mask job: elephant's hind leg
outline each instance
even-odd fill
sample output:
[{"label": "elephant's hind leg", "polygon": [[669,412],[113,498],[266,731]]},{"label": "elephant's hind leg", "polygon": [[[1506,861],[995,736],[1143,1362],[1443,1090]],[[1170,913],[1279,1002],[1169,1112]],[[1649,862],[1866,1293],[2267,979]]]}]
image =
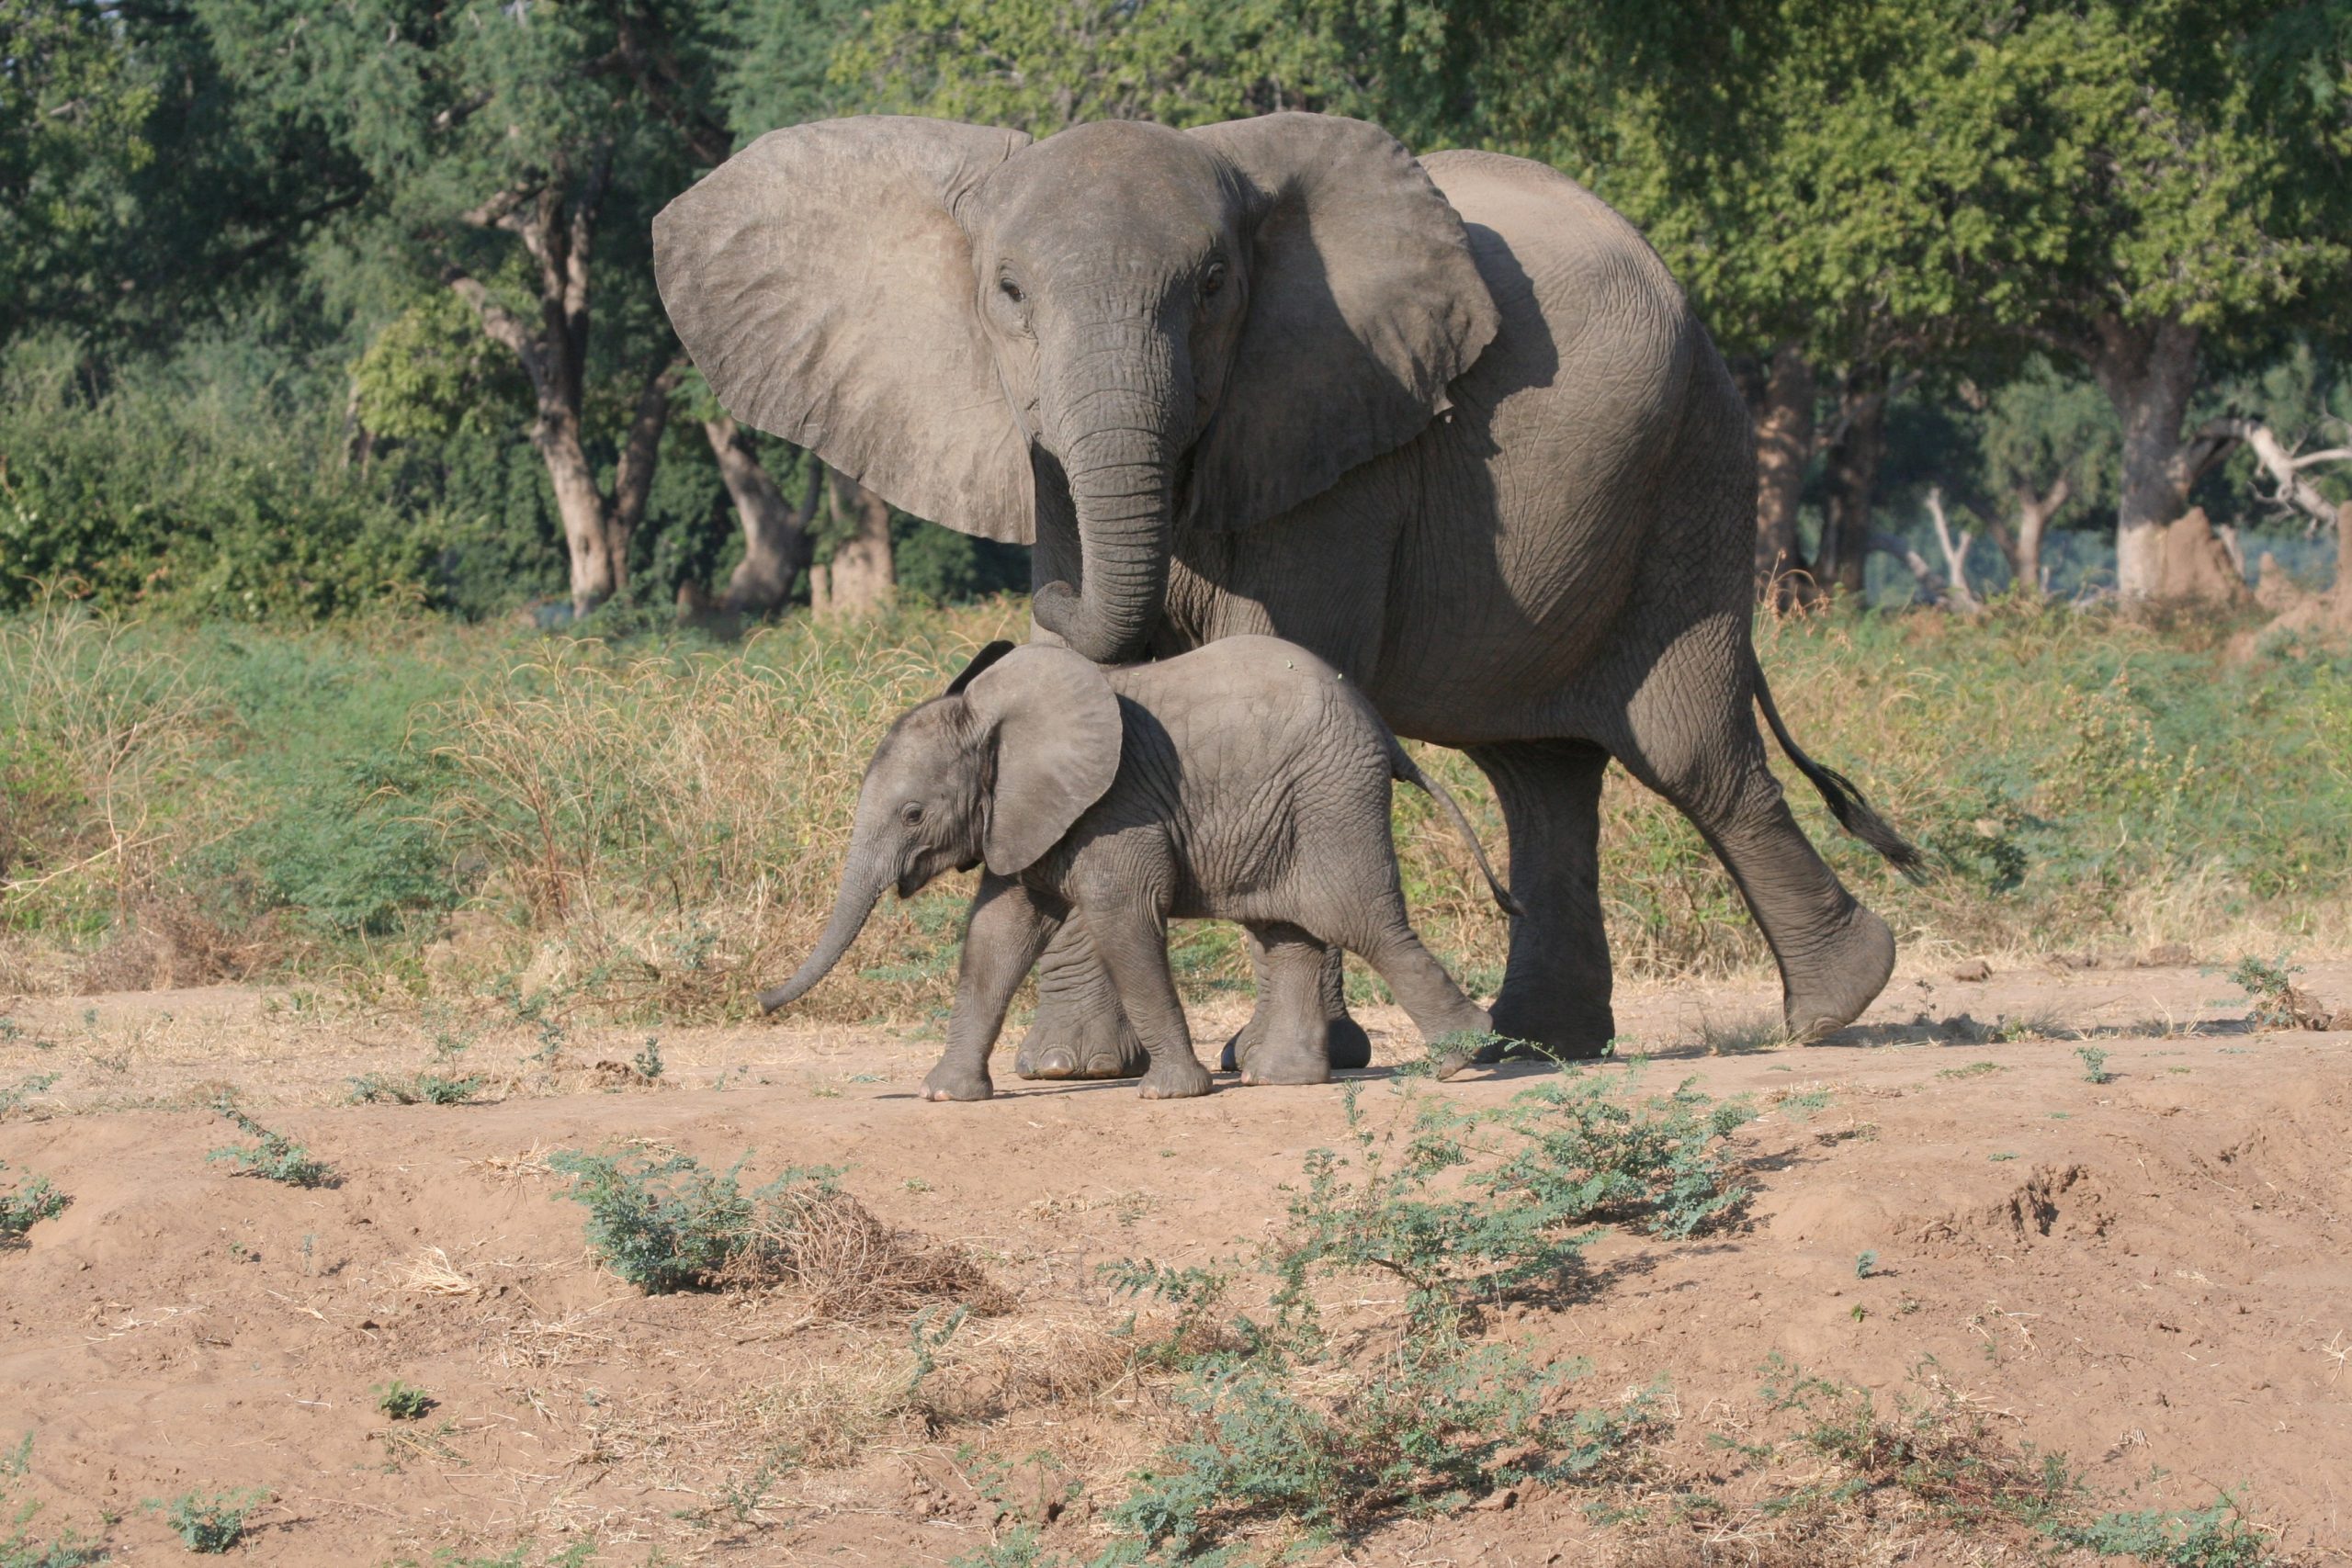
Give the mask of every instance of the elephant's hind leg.
[{"label": "elephant's hind leg", "polygon": [[1577,740],[1542,740],[1478,746],[1468,751],[1496,788],[1509,831],[1510,888],[1526,913],[1512,921],[1506,978],[1493,1008],[1493,1027],[1504,1036],[1534,1043],[1557,1058],[1589,1058],[1600,1055],[1614,1034],[1610,958],[1600,901],[1597,862],[1600,785],[1609,753],[1597,745]]},{"label": "elephant's hind leg", "polygon": [[1333,1066],[1322,979],[1340,953],[1299,927],[1272,921],[1250,925],[1257,992],[1254,1010],[1247,1025],[1227,1044],[1224,1068],[1238,1066],[1244,1085],[1304,1085],[1328,1082]]},{"label": "elephant's hind leg", "polygon": [[1115,989],[1086,934],[1083,914],[1072,915],[1039,962],[1037,1011],[1016,1053],[1014,1072],[1026,1079],[1112,1079],[1140,1077],[1148,1066],[1148,1055],[1129,1022]]},{"label": "elephant's hind leg", "polygon": [[1286,950],[1282,964],[1270,963],[1269,944],[1254,926],[1250,939],[1256,1000],[1251,1016],[1225,1046],[1219,1070],[1243,1072],[1246,1082],[1320,1082],[1328,1079],[1328,1071],[1315,1077],[1259,1077],[1250,1065],[1268,1043],[1275,1043],[1276,1055],[1286,1055],[1306,1028],[1293,1016],[1303,1009],[1297,998],[1303,994],[1315,1017],[1314,1033],[1324,1066],[1330,1070],[1355,1070],[1370,1066],[1370,1037],[1346,1010],[1341,950],[1317,942],[1311,968],[1305,965],[1303,954]]},{"label": "elephant's hind leg", "polygon": [[1628,711],[1632,740],[1620,754],[1629,772],[1673,803],[1697,828],[1726,865],[1775,955],[1784,987],[1784,1021],[1792,1039],[1815,1038],[1854,1021],[1880,993],[1892,972],[1895,947],[1889,928],[1844,887],[1797,824],[1770,769],[1752,710],[1746,649],[1717,649],[1722,638],[1692,635],[1668,650]]}]

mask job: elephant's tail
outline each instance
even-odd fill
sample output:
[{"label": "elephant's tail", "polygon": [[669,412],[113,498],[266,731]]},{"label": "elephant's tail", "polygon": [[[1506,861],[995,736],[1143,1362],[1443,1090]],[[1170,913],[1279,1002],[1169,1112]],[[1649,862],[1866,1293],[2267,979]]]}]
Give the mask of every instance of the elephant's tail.
[{"label": "elephant's tail", "polygon": [[1919,850],[1904,838],[1871,807],[1850,780],[1837,771],[1815,761],[1794,743],[1779,712],[1763,672],[1751,655],[1755,697],[1777,741],[1788,758],[1819,792],[1829,810],[1843,828],[1875,850],[1909,881],[1917,884],[1927,881],[1926,862]]},{"label": "elephant's tail", "polygon": [[1392,735],[1390,742],[1392,777],[1420,788],[1445,810],[1456,832],[1470,850],[1488,885],[1498,908],[1509,916],[1521,917],[1526,912],[1494,871],[1465,814],[1449,792],[1423,773]]}]

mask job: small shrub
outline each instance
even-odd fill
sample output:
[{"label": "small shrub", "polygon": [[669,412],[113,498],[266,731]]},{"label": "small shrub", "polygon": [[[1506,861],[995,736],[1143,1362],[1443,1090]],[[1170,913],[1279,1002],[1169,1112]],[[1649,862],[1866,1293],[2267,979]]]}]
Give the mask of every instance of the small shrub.
[{"label": "small shrub", "polygon": [[648,1036],[639,1051],[632,1057],[632,1065],[640,1077],[649,1081],[658,1080],[663,1076],[664,1066],[657,1036]]},{"label": "small shrub", "polygon": [[1988,1076],[2007,1070],[2000,1064],[1990,1061],[1977,1061],[1962,1066],[1941,1069],[1936,1075],[1939,1078],[1959,1080]]},{"label": "small shrub", "polygon": [[[44,1177],[33,1176],[11,1191],[0,1191],[0,1246],[20,1240],[34,1224],[55,1217],[70,1204],[70,1197],[59,1190]],[[5,1162],[0,1162],[0,1172],[6,1168]]]},{"label": "small shrub", "polygon": [[370,1391],[376,1394],[376,1408],[389,1418],[397,1421],[420,1419],[439,1403],[427,1391],[395,1379],[388,1383],[377,1386]]},{"label": "small shrub", "polygon": [[2181,1512],[2147,1511],[2106,1513],[2085,1524],[2045,1526],[2047,1533],[2064,1544],[2089,1550],[2107,1557],[2132,1557],[2154,1568],[2261,1568],[2274,1560],[2269,1540],[2247,1522],[2234,1498],[2225,1493],[2212,1506],[2203,1510]]},{"label": "small shrub", "polygon": [[2226,977],[2249,998],[2248,1022],[2259,1029],[2292,1030],[2329,1028],[2330,1014],[2307,992],[2293,983],[2292,976],[2301,972],[2300,966],[2288,964],[2283,958],[2267,963],[2249,955],[2226,972]]},{"label": "small shrub", "polygon": [[2109,1054],[2103,1049],[2091,1046],[2079,1046],[2075,1053],[2083,1064],[2085,1080],[2094,1084],[2104,1084],[2111,1081],[2112,1076],[2105,1070],[2104,1065]]},{"label": "small shrub", "polygon": [[1815,1482],[1771,1506],[1775,1513],[1845,1502],[1872,1491],[1903,1492],[1953,1524],[1971,1525],[2001,1517],[2035,1526],[2052,1520],[2082,1490],[2062,1455],[2011,1451],[1994,1433],[1983,1414],[1968,1405],[1936,1376],[1932,1359],[1913,1371],[1928,1391],[1918,1399],[1895,1394],[1892,1416],[1882,1413],[1869,1390],[1807,1375],[1775,1352],[1764,1364],[1763,1397],[1770,1413],[1792,1416],[1802,1423],[1797,1440],[1843,1471]]},{"label": "small shrub", "polygon": [[180,1536],[189,1551],[212,1554],[227,1552],[243,1540],[250,1513],[271,1499],[266,1490],[254,1490],[218,1493],[207,1497],[193,1492],[182,1495],[168,1505],[151,1503],[148,1506],[164,1510],[164,1523]]},{"label": "small shrub", "polygon": [[1864,1250],[1856,1257],[1854,1270],[1856,1279],[1867,1279],[1872,1276],[1878,1262],[1878,1256],[1874,1250]]},{"label": "small shrub", "polygon": [[966,1253],[922,1245],[893,1230],[834,1184],[837,1169],[790,1167],[770,1182],[748,1192],[741,1183],[741,1158],[722,1173],[706,1169],[690,1156],[608,1156],[560,1150],[548,1163],[573,1179],[568,1196],[588,1207],[587,1237],[592,1250],[620,1277],[654,1295],[686,1290],[755,1289],[788,1282],[811,1294],[813,1306],[831,1316],[853,1317],[949,1299],[983,1312],[1001,1311],[1011,1300]]},{"label": "small shrub", "polygon": [[297,1187],[314,1188],[328,1185],[333,1176],[332,1167],[311,1156],[308,1150],[283,1134],[266,1128],[237,1107],[231,1097],[224,1094],[215,1100],[213,1110],[258,1141],[254,1145],[230,1145],[209,1152],[208,1161],[232,1160],[243,1172]]}]

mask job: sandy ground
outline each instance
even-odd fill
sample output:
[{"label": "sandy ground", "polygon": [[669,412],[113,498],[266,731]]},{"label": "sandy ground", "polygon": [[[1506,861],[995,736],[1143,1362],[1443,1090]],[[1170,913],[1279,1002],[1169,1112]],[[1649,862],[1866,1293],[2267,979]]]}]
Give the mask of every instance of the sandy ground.
[{"label": "sandy ground", "polygon": [[[1148,1450],[1153,1392],[1102,1356],[1116,1308],[1091,1270],[1106,1258],[1207,1263],[1244,1252],[1281,1219],[1304,1152],[1341,1134],[1341,1090],[1233,1088],[1193,1102],[1143,1103],[1127,1085],[1001,1086],[991,1103],[933,1107],[914,1093],[938,1046],[917,1030],[664,1030],[658,1084],[623,1068],[647,1031],[581,1030],[552,1042],[526,1029],[466,1035],[465,1069],[499,1076],[468,1106],[343,1104],[351,1075],[420,1066],[430,1045],[412,1021],[338,1013],[300,994],[218,990],[0,1004],[0,1086],[59,1075],[0,1122],[1,1182],[40,1172],[74,1201],[0,1259],[0,1444],[29,1432],[36,1538],[73,1526],[127,1562],[182,1558],[150,1499],[262,1487],[243,1555],[262,1563],[372,1563],[524,1551],[528,1564],[593,1540],[597,1562],[945,1563],[1047,1514],[1057,1546],[1100,1549],[1093,1510]],[[1769,985],[1655,988],[1621,1000],[1631,1056],[1591,1070],[1755,1098],[1767,1113],[1736,1135],[1758,1195],[1742,1227],[1690,1243],[1610,1237],[1576,1300],[1511,1312],[1498,1327],[1544,1359],[1587,1358],[1578,1401],[1603,1404],[1663,1380],[1677,1435],[1652,1472],[1654,1489],[1743,1483],[1723,1443],[1758,1430],[1759,1366],[1770,1353],[1882,1393],[1944,1388],[2011,1442],[2064,1451],[2113,1507],[2196,1507],[2233,1489],[2293,1562],[2352,1562],[2351,1033],[2251,1032],[2235,987],[2193,966],[2066,970],[2052,964],[1962,983],[1941,973],[1900,977],[1860,1027],[1802,1050],[1738,1049],[1773,1003]],[[790,1162],[842,1165],[846,1187],[888,1222],[984,1257],[1011,1309],[966,1325],[945,1348],[927,1418],[891,1407],[910,1355],[906,1314],[842,1325],[789,1295],[641,1297],[586,1258],[582,1217],[538,1156],[633,1138],[763,1176]],[[1360,1565],[1605,1562],[1618,1548],[1577,1490],[1533,1487],[1452,1517],[1398,1522],[1309,1559]],[[303,1191],[207,1162],[235,1133],[199,1106],[221,1086],[334,1165],[337,1185]],[[1885,1561],[2030,1561],[1985,1540],[1915,1538],[1891,1529]],[[389,1422],[370,1390],[398,1377],[438,1400],[422,1421]],[[1534,1079],[1518,1067],[1424,1091],[1492,1104]],[[2312,964],[2304,983],[2324,998],[2352,1002],[2352,963]],[[1383,1062],[1417,1054],[1396,1014],[1370,1011]],[[1759,1518],[1705,1561],[1731,1562],[1772,1532]],[[2086,1083],[2077,1046],[2105,1049],[2113,1082]],[[1236,1021],[1229,1007],[1195,1018],[1205,1041]],[[813,1455],[799,1466],[763,1463],[781,1444]]]}]

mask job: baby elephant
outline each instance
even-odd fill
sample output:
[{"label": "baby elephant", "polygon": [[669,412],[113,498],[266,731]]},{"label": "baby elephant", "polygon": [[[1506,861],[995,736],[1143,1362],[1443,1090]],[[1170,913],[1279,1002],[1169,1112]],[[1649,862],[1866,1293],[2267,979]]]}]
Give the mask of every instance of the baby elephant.
[{"label": "baby elephant", "polygon": [[[1194,1055],[1166,955],[1166,925],[1171,917],[1231,919],[1247,926],[1263,948],[1262,1031],[1240,1064],[1244,1083],[1316,1083],[1329,1078],[1319,980],[1328,943],[1359,953],[1379,972],[1425,1037],[1487,1029],[1490,1021],[1424,949],[1408,924],[1390,829],[1390,780],[1412,782],[1444,806],[1506,911],[1521,912],[1495,876],[1457,805],[1413,764],[1367,701],[1312,653],[1272,637],[1238,636],[1165,661],[1108,671],[1059,646],[990,644],[939,697],[899,718],[865,772],[842,887],[819,948],[790,980],[759,998],[770,1011],[802,996],[839,961],[887,886],[908,897],[943,872],[987,866],[970,912],[945,1054],[924,1082],[926,1099],[978,1100],[993,1093],[987,1061],[1013,993],[1065,920],[1081,920],[1149,1057],[1145,1098],[1199,1096],[1211,1079]],[[1465,1053],[1439,1065],[1444,1077],[1468,1061]]]}]

